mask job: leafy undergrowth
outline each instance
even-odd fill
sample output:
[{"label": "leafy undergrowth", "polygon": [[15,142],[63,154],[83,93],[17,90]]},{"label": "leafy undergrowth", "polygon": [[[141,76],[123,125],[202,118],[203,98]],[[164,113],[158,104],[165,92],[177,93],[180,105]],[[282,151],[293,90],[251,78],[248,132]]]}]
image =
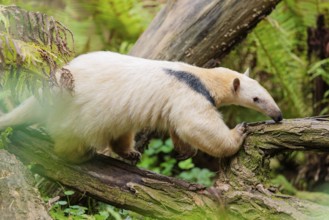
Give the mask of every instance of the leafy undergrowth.
[{"label": "leafy undergrowth", "polygon": [[75,220],[85,219],[94,220],[107,220],[111,219],[115,220],[130,219],[145,219],[145,218],[137,214],[124,210],[113,207],[113,206],[98,202],[90,198],[87,198],[87,205],[77,204],[71,204],[70,199],[76,194],[73,190],[64,191],[64,196],[52,206],[49,213],[53,219],[60,220],[70,219]]},{"label": "leafy undergrowth", "polygon": [[179,161],[172,157],[174,148],[171,139],[167,139],[165,142],[160,139],[153,139],[150,143],[148,149],[144,152],[143,157],[141,161],[138,165],[139,167],[156,172],[157,173],[169,176],[173,176],[179,178],[192,182],[198,183],[207,186],[212,186],[215,173],[205,168],[201,169],[195,166],[191,158],[187,159],[188,160]]}]

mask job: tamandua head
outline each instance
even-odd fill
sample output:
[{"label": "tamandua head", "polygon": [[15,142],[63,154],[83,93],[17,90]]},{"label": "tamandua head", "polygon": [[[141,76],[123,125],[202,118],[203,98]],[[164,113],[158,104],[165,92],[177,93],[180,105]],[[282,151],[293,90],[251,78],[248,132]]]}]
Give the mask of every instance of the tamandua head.
[{"label": "tamandua head", "polygon": [[230,104],[234,104],[239,105],[256,110],[272,118],[276,122],[282,121],[282,114],[280,109],[272,97],[265,88],[260,85],[257,81],[250,78],[249,75],[249,69],[243,74],[236,74],[236,76],[232,77],[233,79],[231,83],[231,90],[233,95],[231,97]]}]

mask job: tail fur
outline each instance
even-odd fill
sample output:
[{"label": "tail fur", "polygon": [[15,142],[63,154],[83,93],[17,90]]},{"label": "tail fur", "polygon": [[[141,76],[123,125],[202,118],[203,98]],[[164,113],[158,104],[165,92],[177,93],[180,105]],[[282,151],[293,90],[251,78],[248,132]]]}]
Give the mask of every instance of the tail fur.
[{"label": "tail fur", "polygon": [[2,130],[8,127],[20,125],[25,124],[30,124],[38,122],[42,116],[42,109],[39,102],[38,101],[34,96],[32,96],[26,100],[14,109],[11,111],[5,114],[0,114],[0,130]]}]

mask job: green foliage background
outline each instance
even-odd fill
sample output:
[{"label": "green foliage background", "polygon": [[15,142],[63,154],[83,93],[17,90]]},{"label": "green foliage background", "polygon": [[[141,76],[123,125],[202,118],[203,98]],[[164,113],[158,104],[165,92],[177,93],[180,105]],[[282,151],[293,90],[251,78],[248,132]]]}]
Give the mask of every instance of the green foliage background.
[{"label": "green foliage background", "polygon": [[[74,36],[74,53],[58,55],[51,53],[53,47],[36,42],[23,41],[9,31],[9,22],[3,14],[5,10],[0,6],[0,42],[7,42],[4,49],[6,57],[6,66],[0,69],[0,104],[5,111],[12,108],[26,96],[26,91],[33,92],[38,88],[42,86],[51,70],[40,57],[39,49],[46,51],[59,66],[70,60],[74,55],[99,50],[108,50],[127,53],[139,36],[144,31],[164,2],[159,0],[14,0],[0,0],[0,5],[10,5],[15,4],[28,11],[38,11],[54,17],[68,28]],[[235,48],[225,59],[221,60],[221,65],[243,72],[246,68],[251,67],[252,71],[251,76],[261,82],[275,98],[282,110],[285,118],[312,116],[312,79],[319,74],[329,83],[328,73],[325,68],[329,60],[321,61],[314,59],[310,62],[307,58],[307,27],[315,27],[317,14],[324,13],[329,20],[329,2],[318,0],[284,0],[277,7],[271,15],[263,20],[248,36],[245,41]],[[215,174],[206,169],[197,168],[190,159],[182,162],[178,162],[170,156],[173,148],[170,140],[158,140],[152,140],[149,148],[144,154],[139,166],[162,174],[175,176],[207,185],[211,185]],[[122,219],[127,217],[139,219],[143,217],[102,204],[98,204],[94,215],[87,211],[96,208],[68,203],[73,193],[63,190],[63,198],[52,208],[52,216],[57,219],[65,219],[68,215],[72,219]],[[223,110],[227,123],[232,126],[242,121],[254,121],[268,119],[258,113],[238,107],[225,107]],[[1,134],[0,149],[4,145],[11,131]],[[19,65],[19,72],[16,68],[18,57],[25,57]],[[18,54],[16,48],[23,48]],[[323,113],[327,113],[329,109],[324,109]]]},{"label": "green foliage background", "polygon": [[8,5],[15,4],[29,11],[39,11],[53,17],[61,22],[74,33],[76,55],[90,51],[103,50],[109,50],[123,53],[127,53],[130,48],[151,21],[154,15],[158,11],[160,4],[156,1],[152,0],[148,1],[134,0],[54,0],[31,0],[27,1],[21,0],[1,0],[0,4]]},{"label": "green foliage background", "polygon": [[[251,76],[261,82],[270,92],[278,103],[283,113],[285,118],[304,117],[312,115],[312,80],[317,73],[323,73],[328,83],[328,75],[324,69],[325,64],[329,60],[321,61],[315,59],[310,62],[307,58],[307,27],[316,27],[316,19],[318,14],[325,14],[328,20],[328,16],[329,2],[316,0],[283,0],[270,15],[261,22],[258,25],[248,36],[246,40],[240,45],[222,61],[222,65],[238,70],[242,72],[248,67],[252,67],[252,71]],[[326,113],[329,109],[325,109],[322,113]],[[248,115],[254,115],[254,113],[247,112]],[[256,119],[253,117],[247,120],[247,121]],[[236,111],[230,114],[236,115]]]}]

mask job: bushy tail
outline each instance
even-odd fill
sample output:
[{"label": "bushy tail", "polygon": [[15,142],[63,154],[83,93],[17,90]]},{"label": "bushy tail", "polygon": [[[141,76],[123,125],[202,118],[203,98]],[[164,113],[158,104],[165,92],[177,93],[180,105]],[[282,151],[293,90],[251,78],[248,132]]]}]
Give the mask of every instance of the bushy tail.
[{"label": "bushy tail", "polygon": [[0,114],[0,130],[2,130],[8,127],[20,125],[25,124],[30,124],[38,122],[42,117],[42,109],[39,102],[38,101],[34,96],[32,96],[26,100],[14,109],[6,114]]}]

